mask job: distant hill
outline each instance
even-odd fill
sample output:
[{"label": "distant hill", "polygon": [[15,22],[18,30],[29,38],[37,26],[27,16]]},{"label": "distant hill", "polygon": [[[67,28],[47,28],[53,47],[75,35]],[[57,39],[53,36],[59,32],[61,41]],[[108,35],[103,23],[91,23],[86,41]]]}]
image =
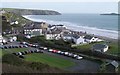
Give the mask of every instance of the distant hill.
[{"label": "distant hill", "polygon": [[40,10],[26,9],[22,9],[8,8],[3,8],[0,10],[3,10],[14,13],[18,15],[61,15],[61,13],[57,12],[58,11],[48,10]]},{"label": "distant hill", "polygon": [[120,14],[114,13],[107,13],[103,14],[99,14],[102,15],[120,15]]}]

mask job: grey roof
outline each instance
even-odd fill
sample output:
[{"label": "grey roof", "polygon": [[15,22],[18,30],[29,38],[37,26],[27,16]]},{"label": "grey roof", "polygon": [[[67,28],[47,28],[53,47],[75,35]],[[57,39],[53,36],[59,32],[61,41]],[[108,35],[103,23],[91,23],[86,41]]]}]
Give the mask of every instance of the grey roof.
[{"label": "grey roof", "polygon": [[108,46],[104,44],[95,44],[94,46],[93,44],[93,49],[100,50],[102,50]]},{"label": "grey roof", "polygon": [[83,38],[91,40],[93,37],[94,36],[87,35]]},{"label": "grey roof", "polygon": [[63,31],[62,30],[56,29],[55,30],[47,31],[47,34],[59,34]]},{"label": "grey roof", "polygon": [[63,36],[68,37],[73,37],[72,34],[63,34]]},{"label": "grey roof", "polygon": [[114,61],[112,61],[111,64],[117,68],[119,66],[118,62]]},{"label": "grey roof", "polygon": [[77,39],[81,37],[80,36],[76,34],[73,34],[72,36]]}]

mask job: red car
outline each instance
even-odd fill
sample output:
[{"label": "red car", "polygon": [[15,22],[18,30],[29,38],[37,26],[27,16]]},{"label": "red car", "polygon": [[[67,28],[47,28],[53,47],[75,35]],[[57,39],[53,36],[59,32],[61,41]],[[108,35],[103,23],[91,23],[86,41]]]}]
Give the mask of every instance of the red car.
[{"label": "red car", "polygon": [[56,53],[58,52],[58,50],[54,50],[51,52]]}]

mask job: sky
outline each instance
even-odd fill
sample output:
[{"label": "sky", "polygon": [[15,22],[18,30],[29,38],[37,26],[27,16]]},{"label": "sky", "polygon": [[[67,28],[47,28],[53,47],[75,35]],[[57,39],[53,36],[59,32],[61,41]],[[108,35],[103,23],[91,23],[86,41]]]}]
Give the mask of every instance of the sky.
[{"label": "sky", "polygon": [[[79,0],[72,2],[69,1],[68,3],[67,0],[66,1],[65,3],[64,1],[58,2],[45,2],[47,0],[42,0],[43,2],[38,1],[38,2],[36,1],[32,2],[33,0],[31,2],[31,0],[24,2],[25,0],[22,2],[23,1],[21,0],[21,2],[17,1],[19,2],[11,2],[13,1],[9,2],[5,2],[4,0],[1,2],[0,3],[0,8],[17,8],[32,9],[38,9],[49,10],[53,10],[57,11],[61,13],[105,13],[118,12],[118,2],[115,0],[110,0],[108,1],[110,2],[106,2],[109,0],[104,0],[105,1],[101,0],[98,0],[96,3],[95,0],[85,0],[83,1],[84,0],[79,1]],[[14,0],[16,1],[18,0]],[[70,0],[72,1],[74,0]],[[77,2],[78,1],[80,2]]]}]

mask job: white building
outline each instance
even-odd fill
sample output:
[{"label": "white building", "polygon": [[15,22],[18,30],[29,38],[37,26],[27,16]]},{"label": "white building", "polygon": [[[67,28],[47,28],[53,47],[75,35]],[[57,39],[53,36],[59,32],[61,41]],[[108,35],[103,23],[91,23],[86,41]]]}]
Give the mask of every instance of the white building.
[{"label": "white building", "polygon": [[26,29],[28,28],[24,29],[24,34],[26,35],[37,36],[42,35],[42,29],[39,29],[37,28],[38,29],[34,28],[35,29],[30,28]]},{"label": "white building", "polygon": [[93,36],[88,35],[87,34],[84,38],[87,43],[95,42],[99,39],[98,38]]},{"label": "white building", "polygon": [[45,38],[48,40],[53,40],[53,39],[57,40],[61,39],[62,31],[58,30],[54,30],[56,31],[50,31],[45,34]]},{"label": "white building", "polygon": [[78,35],[76,35],[74,34],[72,38],[76,45],[77,44],[81,44],[85,43],[84,38]]}]

